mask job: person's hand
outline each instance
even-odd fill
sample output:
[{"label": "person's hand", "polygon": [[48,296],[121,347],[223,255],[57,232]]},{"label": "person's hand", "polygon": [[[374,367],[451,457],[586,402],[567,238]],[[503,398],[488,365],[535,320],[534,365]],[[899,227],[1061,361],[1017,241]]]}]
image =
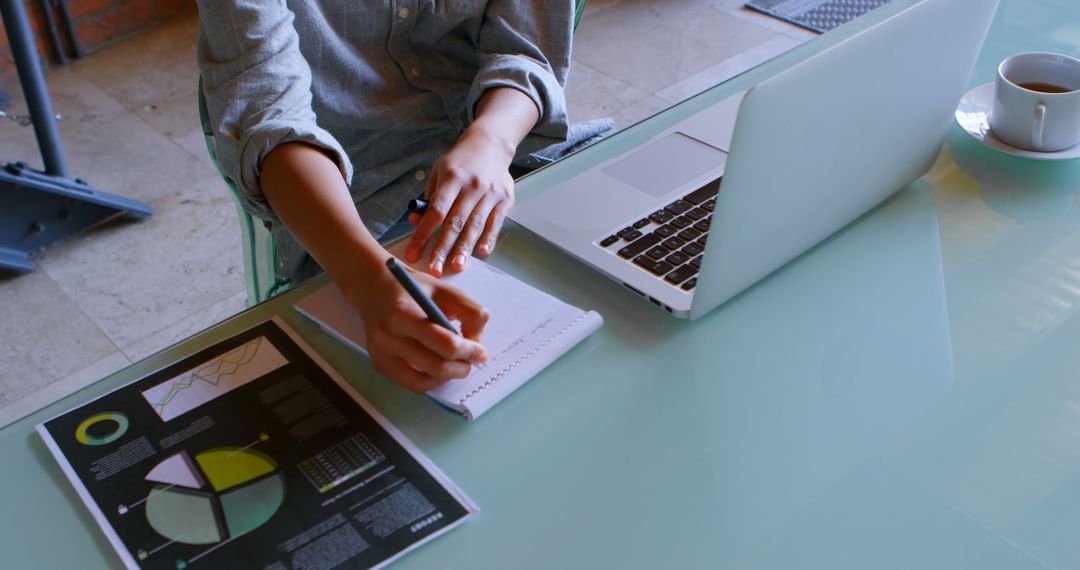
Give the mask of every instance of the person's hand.
[{"label": "person's hand", "polygon": [[462,335],[458,335],[430,321],[424,312],[389,272],[383,271],[374,279],[369,275],[363,287],[342,287],[351,306],[360,313],[364,321],[368,350],[374,369],[397,383],[418,394],[428,391],[450,380],[464,378],[471,372],[471,366],[487,362],[487,352],[478,341],[488,318],[487,310],[455,288],[425,274],[412,272],[413,278],[450,320],[460,321]]},{"label": "person's hand", "polygon": [[461,137],[450,151],[435,163],[425,189],[425,196],[430,200],[423,216],[411,214],[409,219],[417,228],[408,245],[405,256],[410,263],[420,259],[433,236],[441,225],[442,229],[426,267],[432,275],[441,276],[448,261],[452,271],[463,271],[474,248],[480,255],[487,256],[494,250],[497,237],[507,213],[514,202],[514,184],[508,170],[514,151],[514,147],[485,129],[470,127]]}]

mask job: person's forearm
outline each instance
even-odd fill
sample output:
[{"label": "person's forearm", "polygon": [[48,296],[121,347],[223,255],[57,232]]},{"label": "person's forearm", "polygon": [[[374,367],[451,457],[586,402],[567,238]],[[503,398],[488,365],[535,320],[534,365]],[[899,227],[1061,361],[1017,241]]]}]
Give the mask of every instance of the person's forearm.
[{"label": "person's forearm", "polygon": [[489,316],[483,307],[457,290],[426,275],[417,276],[433,300],[448,317],[461,323],[461,334],[456,334],[432,322],[383,266],[389,255],[370,234],[361,221],[344,180],[334,162],[321,149],[302,143],[286,143],[275,148],[262,162],[259,178],[260,187],[271,206],[290,231],[326,270],[364,322],[368,353],[375,369],[413,392],[420,393],[433,389],[451,379],[468,377],[472,366],[487,362],[487,352],[478,341]]},{"label": "person's forearm", "polygon": [[479,132],[497,142],[502,150],[512,159],[518,146],[539,120],[539,111],[531,99],[519,90],[507,87],[501,87],[487,90],[477,104],[474,121],[463,136],[468,136],[471,132]]},{"label": "person's forearm", "polygon": [[260,168],[260,187],[270,205],[292,234],[331,276],[333,280],[345,288],[364,285],[364,276],[380,270],[388,255],[366,229],[357,212],[346,184],[335,162],[321,150],[305,143],[290,142],[280,145],[267,155]]}]

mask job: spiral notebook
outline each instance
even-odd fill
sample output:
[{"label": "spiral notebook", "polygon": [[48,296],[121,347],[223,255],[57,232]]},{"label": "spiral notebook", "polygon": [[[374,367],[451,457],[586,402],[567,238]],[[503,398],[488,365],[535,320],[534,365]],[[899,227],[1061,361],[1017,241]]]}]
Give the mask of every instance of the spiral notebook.
[{"label": "spiral notebook", "polygon": [[[579,309],[506,274],[479,259],[472,258],[464,273],[445,277],[444,281],[462,290],[489,310],[491,317],[480,340],[488,351],[488,363],[475,367],[466,379],[451,381],[427,393],[434,401],[470,420],[477,418],[598,329],[604,321],[598,313]],[[363,322],[358,314],[350,308],[338,287],[331,282],[297,302],[296,309],[346,344],[366,354],[366,340]]]}]

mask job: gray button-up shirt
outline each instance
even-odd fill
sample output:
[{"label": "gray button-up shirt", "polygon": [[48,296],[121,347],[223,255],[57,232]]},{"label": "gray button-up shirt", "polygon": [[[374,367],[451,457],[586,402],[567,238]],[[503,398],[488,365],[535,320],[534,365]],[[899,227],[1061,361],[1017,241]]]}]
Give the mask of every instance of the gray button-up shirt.
[{"label": "gray button-up shirt", "polygon": [[225,173],[235,182],[246,209],[263,220],[277,221],[259,189],[259,167],[264,157],[279,143],[298,140],[327,149],[335,156],[365,225],[378,237],[403,215],[408,200],[420,194],[432,163],[446,153],[472,120],[475,105],[487,89],[503,86],[516,88],[531,98],[541,113],[539,122],[519,149],[521,155],[564,140],[568,129],[564,90],[569,68],[574,5],[569,0],[200,0],[199,64],[217,156]]}]

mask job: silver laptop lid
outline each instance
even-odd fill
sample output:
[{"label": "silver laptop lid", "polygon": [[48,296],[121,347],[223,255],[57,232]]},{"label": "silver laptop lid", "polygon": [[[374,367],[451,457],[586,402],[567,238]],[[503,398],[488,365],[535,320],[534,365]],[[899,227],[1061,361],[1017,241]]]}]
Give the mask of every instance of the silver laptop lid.
[{"label": "silver laptop lid", "polygon": [[924,0],[754,87],[742,102],[691,310],[691,318],[700,317],[832,234],[926,172],[937,156],[999,0]]}]

